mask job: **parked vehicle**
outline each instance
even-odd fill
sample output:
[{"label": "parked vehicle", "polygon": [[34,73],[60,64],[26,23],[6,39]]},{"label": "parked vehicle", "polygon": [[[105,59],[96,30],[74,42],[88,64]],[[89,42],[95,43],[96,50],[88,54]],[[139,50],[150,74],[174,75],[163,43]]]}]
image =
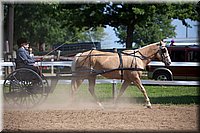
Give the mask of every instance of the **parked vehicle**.
[{"label": "parked vehicle", "polygon": [[200,64],[199,65],[200,59],[200,46],[198,45],[177,45],[173,46],[169,46],[168,49],[172,62],[170,66],[166,67],[163,63],[157,61],[153,61],[149,64],[147,68],[148,72],[148,78],[158,80],[199,80],[200,74],[199,70]]}]

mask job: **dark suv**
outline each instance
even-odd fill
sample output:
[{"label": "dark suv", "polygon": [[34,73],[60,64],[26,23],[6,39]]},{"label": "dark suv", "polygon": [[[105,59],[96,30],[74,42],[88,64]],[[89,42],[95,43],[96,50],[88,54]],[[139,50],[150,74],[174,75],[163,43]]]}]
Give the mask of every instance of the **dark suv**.
[{"label": "dark suv", "polygon": [[148,72],[148,78],[158,80],[199,80],[200,74],[199,70],[200,54],[200,46],[198,45],[180,45],[175,46],[169,46],[168,49],[172,62],[170,66],[166,67],[162,62],[154,61],[153,61],[149,64],[147,68]]}]

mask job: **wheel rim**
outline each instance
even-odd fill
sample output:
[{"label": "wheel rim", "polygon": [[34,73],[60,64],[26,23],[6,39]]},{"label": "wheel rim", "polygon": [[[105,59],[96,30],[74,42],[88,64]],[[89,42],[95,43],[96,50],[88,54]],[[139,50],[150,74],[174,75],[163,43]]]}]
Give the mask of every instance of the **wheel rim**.
[{"label": "wheel rim", "polygon": [[167,75],[159,75],[157,78],[157,80],[167,80],[169,79],[165,76]]}]

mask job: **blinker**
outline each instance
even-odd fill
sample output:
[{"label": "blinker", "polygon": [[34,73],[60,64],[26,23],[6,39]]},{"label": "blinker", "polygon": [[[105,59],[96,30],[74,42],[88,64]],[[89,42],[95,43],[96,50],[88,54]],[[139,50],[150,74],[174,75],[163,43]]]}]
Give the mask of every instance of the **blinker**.
[{"label": "blinker", "polygon": [[166,53],[166,49],[165,48],[161,48],[161,52],[164,53]]}]

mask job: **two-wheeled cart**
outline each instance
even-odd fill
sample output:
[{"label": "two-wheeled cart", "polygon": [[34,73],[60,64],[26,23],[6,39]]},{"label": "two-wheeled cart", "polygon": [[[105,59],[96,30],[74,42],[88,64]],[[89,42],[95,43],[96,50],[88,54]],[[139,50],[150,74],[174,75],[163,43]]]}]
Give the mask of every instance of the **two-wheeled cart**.
[{"label": "two-wheeled cart", "polygon": [[[18,68],[12,72],[4,79],[3,88],[3,94],[5,103],[13,107],[27,108],[31,108],[36,106],[39,105],[45,101],[49,94],[53,92],[59,79],[60,79],[59,75],[52,77],[45,77],[42,73],[40,74],[37,73],[31,69],[27,68]],[[43,62],[42,62],[40,66],[52,66],[52,62],[47,63]],[[54,62],[54,66],[61,63],[59,62]],[[70,62],[66,65],[69,66],[71,62]]]}]

